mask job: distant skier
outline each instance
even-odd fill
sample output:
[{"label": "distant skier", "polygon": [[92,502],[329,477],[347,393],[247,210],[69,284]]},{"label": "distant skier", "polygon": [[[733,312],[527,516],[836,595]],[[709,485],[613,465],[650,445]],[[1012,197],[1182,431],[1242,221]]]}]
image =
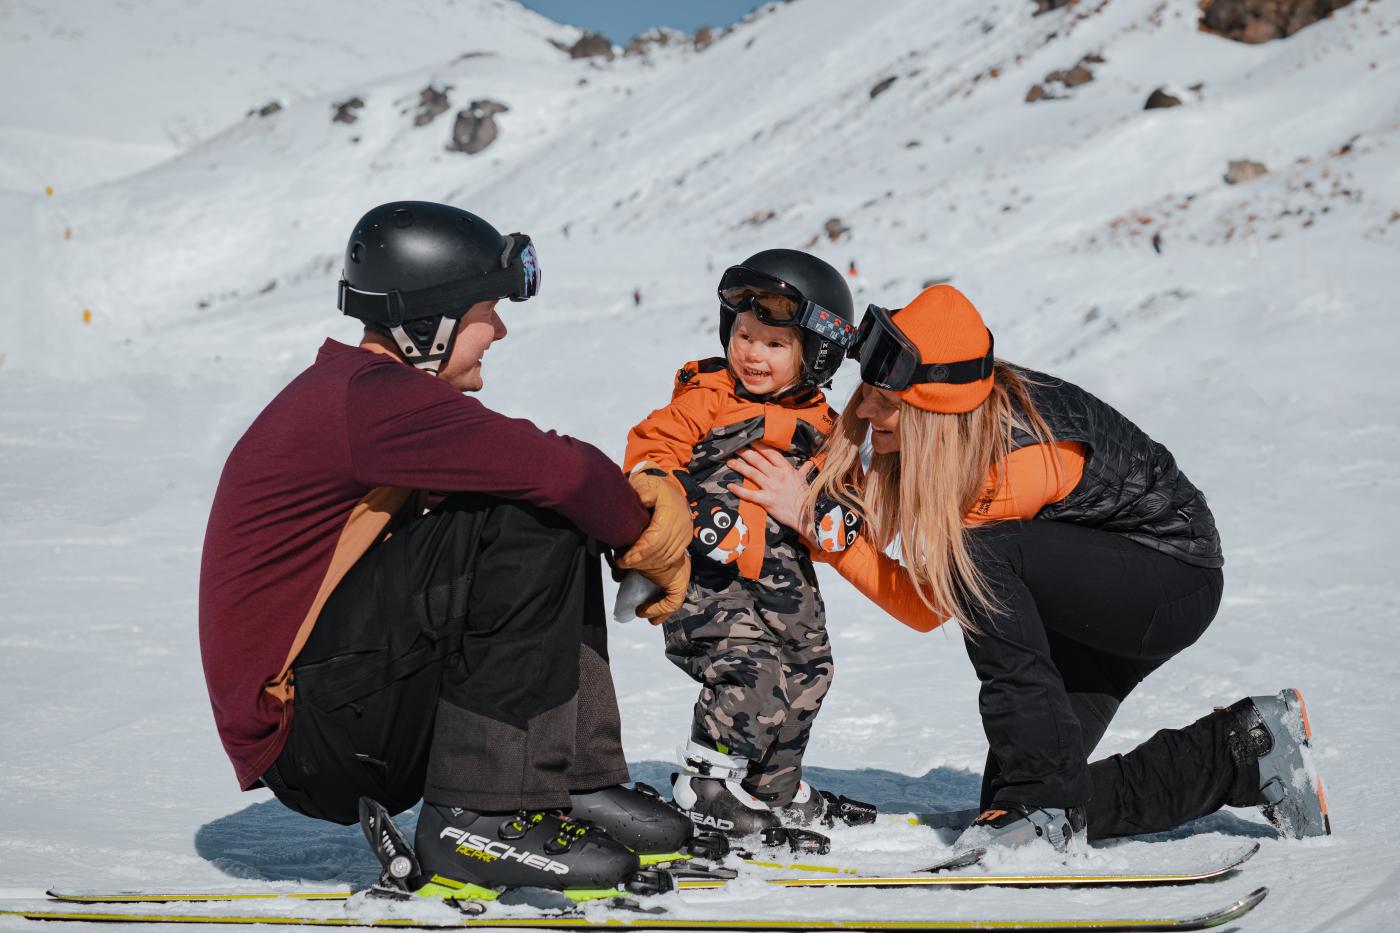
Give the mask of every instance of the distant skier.
[{"label": "distant skier", "polygon": [[642,299],[640,288],[634,288],[632,295],[632,298],[634,303],[634,307],[639,307]]},{"label": "distant skier", "polygon": [[1155,252],[1160,255],[1163,250],[1163,239],[1160,231],[1155,231],[1151,239],[1151,244]]},{"label": "distant skier", "polygon": [[[424,798],[415,845],[425,872],[457,885],[431,889],[455,897],[498,886],[610,887],[638,868],[638,853],[671,852],[692,835],[691,823],[658,801],[619,786],[628,779],[607,655],[598,553],[605,546],[659,585],[663,594],[643,612],[660,617],[679,607],[688,579],[689,514],[685,498],[669,480],[639,473],[627,479],[596,447],[499,414],[462,394],[483,388],[483,354],[507,334],[496,301],[530,299],[540,287],[540,265],[529,236],[500,234],[484,219],[445,204],[399,201],[374,208],[358,222],[348,244],[338,307],[366,324],[358,347],[326,340],[313,364],[290,383],[254,421],[228,457],[209,516],[200,581],[200,636],[206,677],[218,731],[244,790],[266,784],[285,805],[311,817],[352,824],[362,794],[398,813]],[[606,829],[607,836],[562,813]]]},{"label": "distant skier", "polygon": [[[992,336],[974,306],[953,287],[939,284],[895,312],[869,306],[853,353],[860,359],[862,381],[836,427],[813,485],[786,462],[765,453],[745,452],[739,470],[748,481],[738,495],[806,536],[810,545],[861,591],[906,625],[927,632],[955,614],[965,627],[965,645],[981,682],[980,711],[990,750],[983,780],[982,813],[962,836],[961,845],[1018,844],[1040,838],[1062,848],[1075,836],[1098,838],[1167,830],[1228,805],[1260,807],[1283,835],[1298,837],[1331,832],[1320,782],[1309,765],[1307,716],[1297,691],[1245,698],[1182,729],[1162,730],[1130,753],[1087,763],[1121,703],[1144,677],[1199,638],[1216,614],[1223,588],[1221,542],[1205,499],[1164,448],[1116,410],[1075,385],[994,359]],[[864,519],[859,533],[842,550],[818,550],[813,508],[831,498]],[[859,449],[868,436],[874,453],[866,470]],[[901,561],[885,554],[897,541]]]},{"label": "distant skier", "polygon": [[814,792],[800,775],[810,731],[832,677],[832,663],[824,613],[811,561],[797,537],[770,520],[761,507],[738,501],[729,486],[743,480],[727,463],[740,450],[754,443],[800,463],[822,445],[836,418],[820,388],[832,379],[855,335],[850,294],[838,271],[816,257],[790,249],[764,250],[725,271],[719,283],[719,335],[726,356],[687,363],[677,374],[671,403],[646,418],[629,432],[624,467],[676,478],[687,490],[695,520],[692,580],[684,605],[664,622],[667,657],[702,684],[673,796],[699,825],[738,835],[852,815],[858,808],[849,800],[841,813],[827,812],[841,802]]},{"label": "distant skier", "polygon": [[859,274],[856,262],[854,258],[849,261],[847,273],[849,278],[854,279],[858,278]]}]

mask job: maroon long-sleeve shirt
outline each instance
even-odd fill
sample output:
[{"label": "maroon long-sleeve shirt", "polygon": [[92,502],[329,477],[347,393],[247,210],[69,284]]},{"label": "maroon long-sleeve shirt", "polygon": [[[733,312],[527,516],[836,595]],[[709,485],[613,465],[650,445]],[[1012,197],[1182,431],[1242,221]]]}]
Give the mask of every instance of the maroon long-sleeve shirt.
[{"label": "maroon long-sleeve shirt", "polygon": [[594,446],[494,412],[446,384],[385,355],[327,340],[313,365],[298,376],[259,415],[229,455],[216,492],[206,532],[201,566],[199,620],[204,669],[218,732],[244,790],[253,787],[283,748],[294,705],[289,671],[324,602],[349,567],[420,501],[414,491],[482,492],[525,501],[558,512],[591,537],[621,548],[633,543],[649,520],[618,466]]}]

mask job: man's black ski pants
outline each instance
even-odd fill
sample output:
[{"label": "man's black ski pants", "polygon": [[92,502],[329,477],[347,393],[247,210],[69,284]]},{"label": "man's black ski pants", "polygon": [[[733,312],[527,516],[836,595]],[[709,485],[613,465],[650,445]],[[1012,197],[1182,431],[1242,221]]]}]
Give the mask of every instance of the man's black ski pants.
[{"label": "man's black ski pants", "polygon": [[1131,752],[1087,763],[1124,698],[1152,671],[1197,640],[1215,616],[1223,591],[1222,571],[1194,566],[1117,534],[1062,522],[1040,520],[991,524],[972,532],[972,554],[1003,611],[973,613],[972,623],[981,631],[964,639],[981,684],[979,707],[990,750],[983,782],[982,808],[1004,803],[1059,807],[1086,806],[1090,839],[1165,830],[1231,803],[1252,803],[1258,790],[1228,752],[1229,717],[1216,712],[1183,729],[1160,731]]},{"label": "man's black ski pants", "polygon": [[608,664],[599,554],[595,545],[559,515],[524,503],[476,494],[458,494],[400,528],[364,555],[335,589],[293,666],[295,694],[289,742],[263,780],[286,805],[310,816],[345,824],[356,821],[358,797],[371,796],[398,813],[423,798],[436,805],[490,811],[568,807],[570,791],[593,789],[627,781],[617,705]]}]

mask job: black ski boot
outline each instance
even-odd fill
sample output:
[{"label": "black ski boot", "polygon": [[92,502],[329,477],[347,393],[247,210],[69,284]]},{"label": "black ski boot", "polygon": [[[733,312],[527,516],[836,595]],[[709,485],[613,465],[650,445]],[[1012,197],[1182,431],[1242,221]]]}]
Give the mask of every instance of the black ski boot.
[{"label": "black ski boot", "polygon": [[643,865],[674,858],[684,853],[695,832],[695,826],[688,817],[663,801],[655,790],[646,784],[638,783],[632,788],[616,785],[584,793],[571,793],[571,808],[568,815],[569,819],[597,827],[641,857]]},{"label": "black ski boot", "polygon": [[577,822],[544,812],[485,813],[425,804],[421,808],[414,844],[423,883],[417,894],[460,900],[496,900],[503,889],[554,889],[573,899],[618,896],[622,885],[635,893],[651,893],[644,878],[634,878],[640,866],[637,855],[602,832]]},{"label": "black ski boot", "polygon": [[848,826],[863,825],[876,822],[877,809],[874,805],[824,791],[817,791],[805,781],[801,781],[792,802],[777,811],[782,822],[790,826],[820,825],[831,828],[838,822]]},{"label": "black ski boot", "polygon": [[697,827],[714,830],[732,838],[748,836],[781,827],[781,821],[776,813],[765,804],[742,788],[738,781],[676,773],[673,779],[673,799],[679,811]]},{"label": "black ski boot", "polygon": [[1254,802],[1283,837],[1290,838],[1329,835],[1331,831],[1323,786],[1311,756],[1311,731],[1303,699],[1296,689],[1286,689],[1276,695],[1244,698],[1226,709],[1234,719],[1229,737],[1230,751],[1237,764],[1244,767],[1257,763],[1259,771],[1258,797]]},{"label": "black ski boot", "polygon": [[993,803],[991,808],[981,813],[973,823],[956,839],[955,848],[964,850],[1002,846],[1019,847],[1042,839],[1058,851],[1065,851],[1076,837],[1084,837],[1088,820],[1082,807],[1058,808],[1051,807],[1039,808],[1013,803]]}]

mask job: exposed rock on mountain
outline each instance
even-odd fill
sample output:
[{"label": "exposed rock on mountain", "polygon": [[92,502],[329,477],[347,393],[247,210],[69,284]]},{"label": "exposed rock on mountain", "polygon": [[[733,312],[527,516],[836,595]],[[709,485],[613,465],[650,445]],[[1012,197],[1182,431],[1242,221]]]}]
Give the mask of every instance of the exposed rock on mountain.
[{"label": "exposed rock on mountain", "polygon": [[1250,160],[1231,160],[1224,178],[1227,184],[1235,185],[1251,181],[1267,173],[1267,169],[1264,164]]},{"label": "exposed rock on mountain", "polygon": [[494,119],[494,114],[506,112],[510,109],[506,104],[486,99],[472,101],[469,109],[459,111],[455,122],[451,142],[445,147],[449,151],[462,152],[470,155],[481,152],[495,141],[499,131]]},{"label": "exposed rock on mountain", "polygon": [[440,88],[429,85],[420,92],[419,108],[414,120],[414,126],[425,126],[432,122],[435,118],[448,109],[450,105],[448,93],[452,88],[446,85]]},{"label": "exposed rock on mountain", "polygon": [[612,43],[604,36],[591,32],[586,32],[567,50],[573,59],[601,57],[610,60],[614,58]]},{"label": "exposed rock on mountain", "polygon": [[897,76],[890,76],[876,83],[871,89],[869,93],[870,98],[873,99],[891,87],[897,79]]},{"label": "exposed rock on mountain", "polygon": [[332,104],[333,113],[332,122],[351,124],[355,123],[358,118],[357,111],[365,105],[364,100],[356,96],[346,100]]},{"label": "exposed rock on mountain", "polygon": [[1181,106],[1183,102],[1180,98],[1168,93],[1165,88],[1160,87],[1153,90],[1146,101],[1144,109],[1155,109],[1175,107]]},{"label": "exposed rock on mountain", "polygon": [[1214,33],[1240,42],[1255,44],[1287,37],[1329,15],[1334,11],[1349,4],[1352,0],[1200,0],[1202,15],[1199,23],[1201,30]]},{"label": "exposed rock on mountain", "polygon": [[1092,82],[1095,78],[1089,65],[1104,63],[1104,58],[1091,52],[1069,69],[1052,71],[1046,75],[1043,83],[1034,85],[1028,90],[1025,101],[1030,102],[1045,100],[1061,99],[1069,95],[1060,92]]}]

